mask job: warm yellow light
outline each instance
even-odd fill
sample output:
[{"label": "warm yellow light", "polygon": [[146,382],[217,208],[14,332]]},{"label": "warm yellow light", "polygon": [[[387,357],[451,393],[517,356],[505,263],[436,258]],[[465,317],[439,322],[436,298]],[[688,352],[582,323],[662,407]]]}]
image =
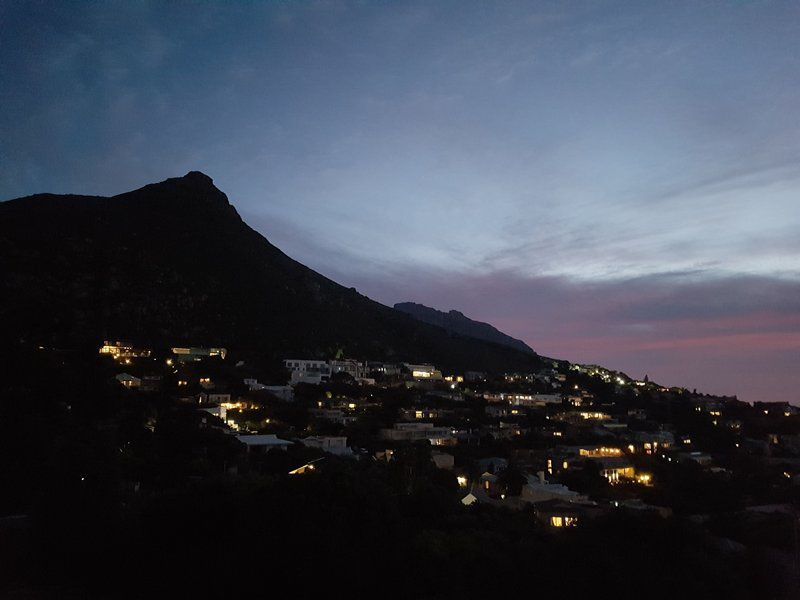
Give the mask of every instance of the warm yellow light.
[{"label": "warm yellow light", "polygon": [[463,476],[458,476],[457,479],[458,484],[461,488],[466,487],[468,482],[467,477]]}]

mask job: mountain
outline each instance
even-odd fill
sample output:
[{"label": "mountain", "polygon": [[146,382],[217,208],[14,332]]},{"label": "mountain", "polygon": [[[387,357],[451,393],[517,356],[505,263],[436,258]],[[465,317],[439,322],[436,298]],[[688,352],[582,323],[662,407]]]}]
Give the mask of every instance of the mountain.
[{"label": "mountain", "polygon": [[205,173],[191,172],[184,177],[174,178],[113,197],[41,194],[0,203],[0,305],[0,342],[51,345],[63,348],[95,347],[102,339],[123,339],[154,346],[185,345],[221,345],[274,360],[288,356],[328,358],[338,353],[361,359],[434,362],[442,367],[499,371],[537,368],[538,357],[498,344],[474,339],[421,322],[336,283],[293,260],[244,223],[228,199]]},{"label": "mountain", "polygon": [[528,354],[536,354],[527,344],[500,331],[490,324],[473,320],[456,310],[451,310],[447,313],[421,304],[410,302],[395,303],[394,308],[410,315],[420,321],[441,327],[449,332],[507,346]]}]

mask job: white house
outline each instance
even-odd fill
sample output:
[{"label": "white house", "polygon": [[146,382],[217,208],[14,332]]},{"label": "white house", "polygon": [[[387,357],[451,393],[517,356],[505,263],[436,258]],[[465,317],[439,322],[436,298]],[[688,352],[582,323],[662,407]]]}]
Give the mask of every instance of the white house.
[{"label": "white house", "polygon": [[584,500],[586,499],[576,492],[561,484],[556,484],[550,483],[544,478],[544,473],[540,471],[537,477],[531,476],[527,476],[527,483],[522,487],[521,498],[524,502],[534,503],[549,500],[558,499],[571,502]]},{"label": "white house", "polygon": [[341,436],[312,436],[299,440],[307,447],[317,448],[325,452],[340,456],[348,456],[352,454],[351,450],[347,445],[347,437]]},{"label": "white house", "polygon": [[438,380],[442,380],[443,378],[441,371],[437,370],[435,366],[426,364],[414,364],[404,363],[404,366],[410,371],[413,378],[427,380],[427,379]]},{"label": "white house", "polygon": [[273,448],[277,448],[284,450],[294,442],[278,438],[275,434],[250,434],[246,435],[239,435],[236,439],[247,446],[248,452],[266,452]]},{"label": "white house", "polygon": [[293,385],[300,383],[318,384],[329,381],[331,374],[331,369],[326,361],[301,359],[287,359],[283,361],[286,369],[290,371],[290,384]]}]

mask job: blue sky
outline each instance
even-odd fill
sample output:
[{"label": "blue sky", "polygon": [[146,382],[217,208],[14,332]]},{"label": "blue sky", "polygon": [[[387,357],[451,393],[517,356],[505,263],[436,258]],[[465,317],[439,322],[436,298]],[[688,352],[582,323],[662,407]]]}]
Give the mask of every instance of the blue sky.
[{"label": "blue sky", "polygon": [[759,399],[800,400],[800,235],[800,3],[740,2],[516,2],[0,3],[0,199],[45,191],[111,195],[196,169],[210,174],[248,222],[296,259],[385,303],[411,299],[494,322],[546,354],[607,365],[671,383]]}]

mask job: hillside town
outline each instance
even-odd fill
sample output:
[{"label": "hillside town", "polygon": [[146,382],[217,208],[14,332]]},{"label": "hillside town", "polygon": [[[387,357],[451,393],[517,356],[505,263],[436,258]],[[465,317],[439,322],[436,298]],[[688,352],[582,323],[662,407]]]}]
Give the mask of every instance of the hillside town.
[{"label": "hillside town", "polygon": [[[740,511],[741,519],[797,522],[796,500],[800,489],[800,408],[787,404],[742,402],[639,379],[598,366],[545,359],[546,368],[530,373],[443,372],[434,365],[334,359],[287,358],[282,361],[282,377],[265,379],[242,357],[230,357],[226,348],[172,348],[165,354],[118,341],[105,341],[99,351],[116,382],[136,399],[167,399],[196,411],[195,427],[220,433],[240,450],[223,465],[229,475],[256,469],[266,455],[281,452],[289,475],[305,475],[338,460],[388,462],[409,446],[423,449],[430,463],[450,476],[462,505],[480,504],[526,512],[549,528],[580,527],[585,521],[614,512],[650,513],[665,518],[681,514],[700,525],[713,522],[714,513]],[[158,410],[147,423],[151,431],[159,427]],[[139,491],[143,481],[129,481]]]},{"label": "hillside town", "polygon": [[[8,488],[3,497],[0,550],[11,574],[10,589],[36,589],[39,581],[53,581],[60,597],[104,595],[123,578],[135,578],[129,597],[150,588],[141,571],[200,594],[225,595],[229,582],[270,562],[274,573],[295,573],[298,554],[314,564],[319,577],[306,584],[304,595],[319,593],[355,559],[361,568],[349,585],[358,594],[393,581],[396,597],[454,597],[473,594],[488,583],[505,594],[515,587],[513,573],[535,572],[540,590],[573,597],[628,579],[619,597],[635,597],[634,590],[658,582],[650,597],[702,597],[750,598],[770,589],[774,598],[790,598],[798,588],[798,500],[800,496],[800,409],[790,404],[744,402],[637,379],[603,367],[536,357],[532,372],[451,371],[429,363],[372,361],[342,356],[264,358],[217,345],[158,347],[110,339],[81,350],[21,344],[3,359],[10,368],[2,392],[16,402],[3,404],[3,442],[17,459],[3,466]],[[211,560],[219,577],[188,582],[180,574]],[[585,554],[582,579],[565,580],[574,556]],[[413,566],[414,577],[400,577],[399,560]],[[671,572],[693,569],[690,579],[674,579]],[[246,591],[262,589],[255,580],[237,584]]]}]

